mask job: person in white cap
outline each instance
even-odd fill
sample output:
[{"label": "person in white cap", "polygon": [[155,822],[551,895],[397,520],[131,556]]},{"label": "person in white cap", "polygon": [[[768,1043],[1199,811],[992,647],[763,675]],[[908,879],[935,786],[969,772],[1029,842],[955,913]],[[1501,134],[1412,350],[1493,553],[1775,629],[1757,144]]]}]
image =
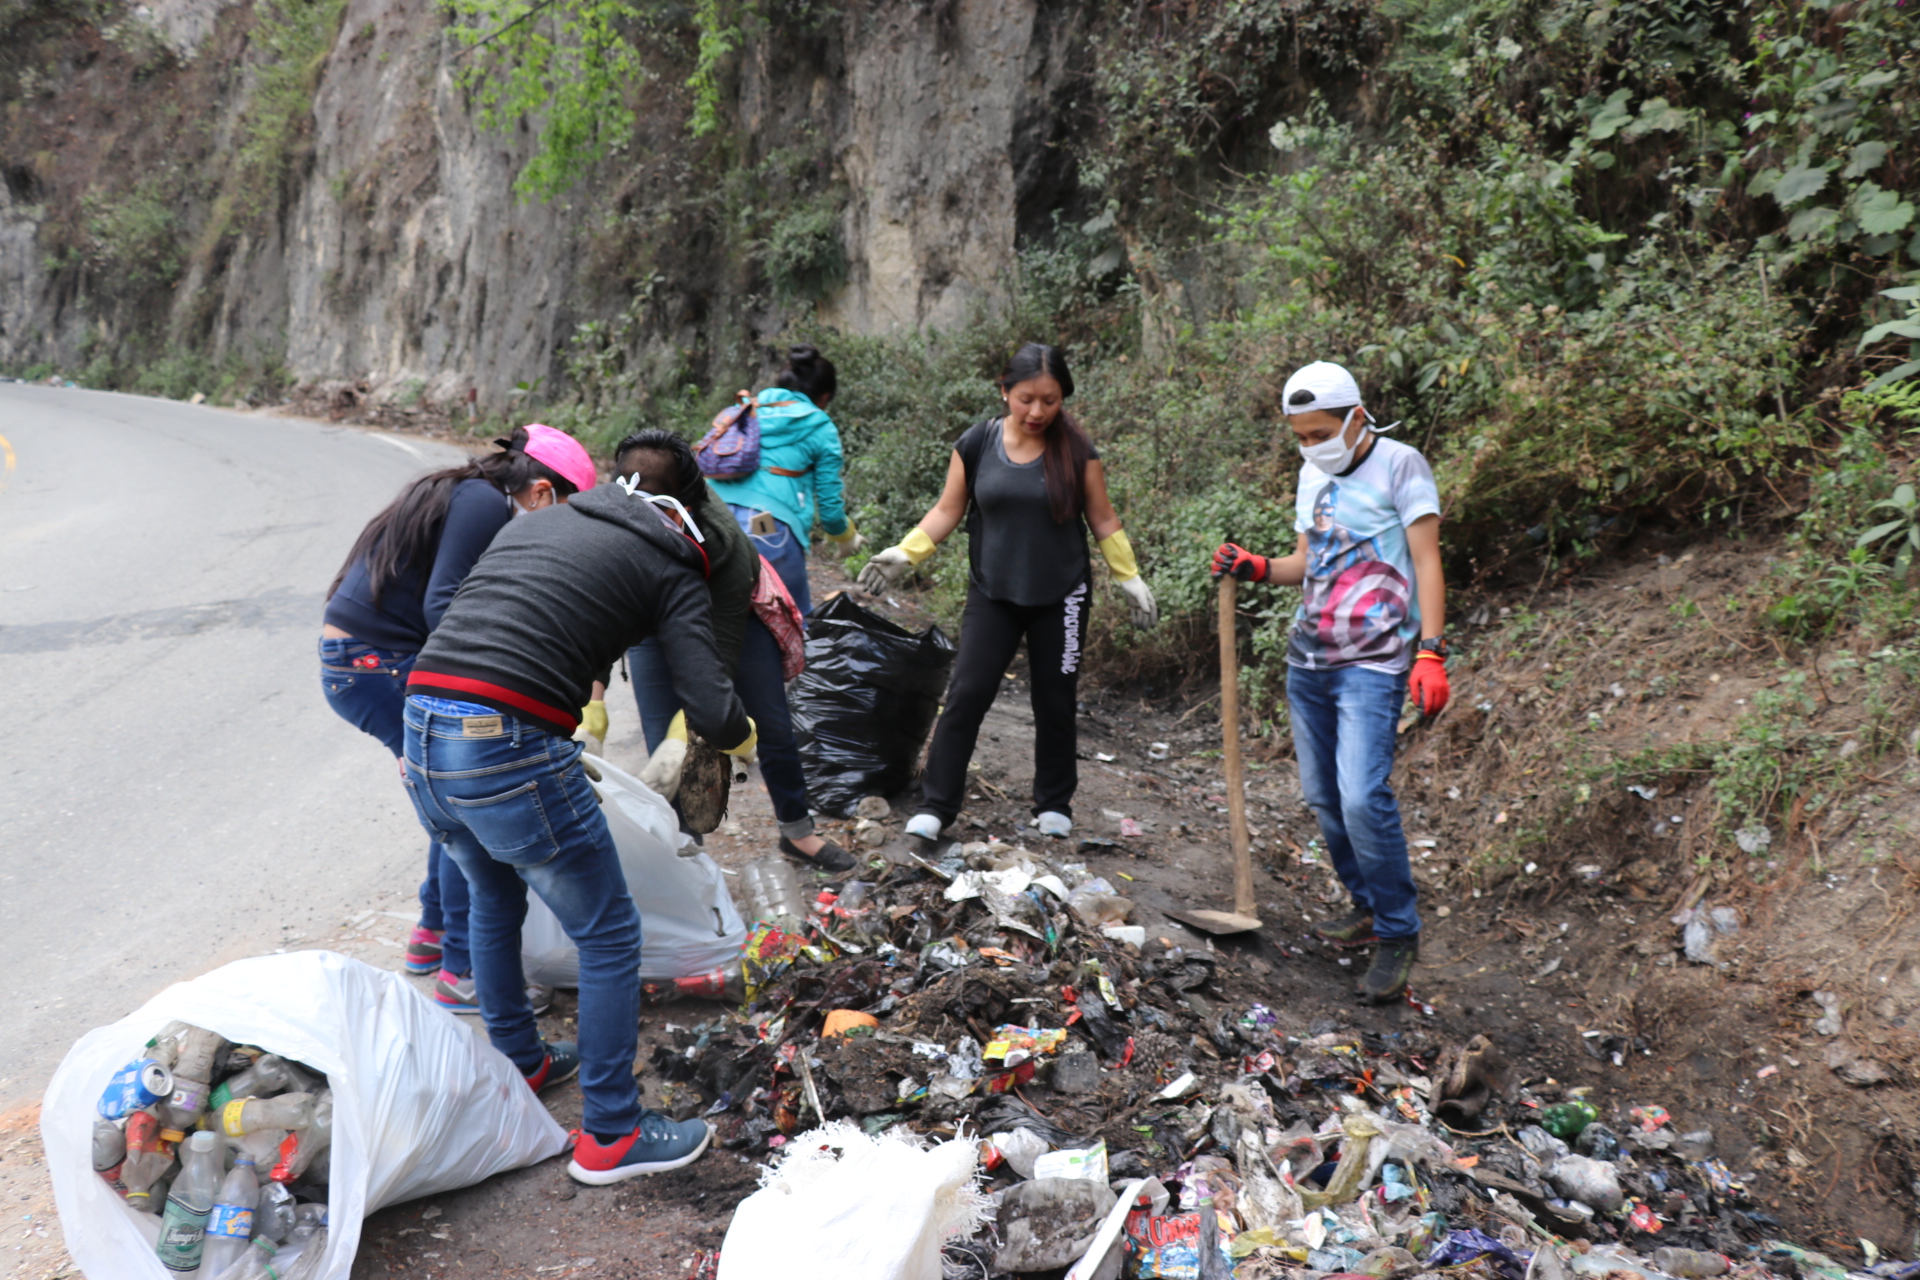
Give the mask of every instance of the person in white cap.
[{"label": "person in white cap", "polygon": [[1342,946],[1377,945],[1358,993],[1374,1004],[1403,999],[1418,952],[1421,925],[1399,810],[1389,781],[1401,708],[1409,696],[1423,715],[1436,716],[1448,702],[1445,590],[1439,547],[1440,505],[1431,470],[1419,450],[1381,436],[1349,371],[1324,360],[1298,369],[1284,386],[1282,407],[1304,458],[1296,498],[1296,549],[1291,555],[1269,559],[1228,542],[1214,552],[1212,575],[1304,588],[1288,648],[1288,702],[1303,795],[1316,814],[1335,869],[1353,900],[1350,913],[1315,930],[1325,940]]}]

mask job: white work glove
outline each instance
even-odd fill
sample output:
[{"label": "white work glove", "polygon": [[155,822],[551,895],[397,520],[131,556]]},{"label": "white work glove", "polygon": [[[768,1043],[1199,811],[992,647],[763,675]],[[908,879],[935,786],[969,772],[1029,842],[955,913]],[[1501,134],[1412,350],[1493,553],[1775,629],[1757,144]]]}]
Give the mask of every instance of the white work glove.
[{"label": "white work glove", "polygon": [[842,541],[836,541],[832,544],[835,548],[839,557],[843,560],[859,551],[867,545],[867,541],[862,533],[854,532],[852,536]]},{"label": "white work glove", "polygon": [[1152,629],[1157,623],[1157,606],[1153,593],[1143,577],[1137,576],[1114,584],[1128,597],[1130,618],[1134,626],[1141,629]]},{"label": "white work glove", "polygon": [[859,574],[857,581],[861,589],[876,595],[883,593],[912,567],[912,562],[906,551],[900,546],[894,546],[874,554]]},{"label": "white work glove", "polygon": [[666,736],[637,776],[643,784],[666,800],[671,801],[677,793],[687,757],[688,745],[684,711],[675,714]]}]

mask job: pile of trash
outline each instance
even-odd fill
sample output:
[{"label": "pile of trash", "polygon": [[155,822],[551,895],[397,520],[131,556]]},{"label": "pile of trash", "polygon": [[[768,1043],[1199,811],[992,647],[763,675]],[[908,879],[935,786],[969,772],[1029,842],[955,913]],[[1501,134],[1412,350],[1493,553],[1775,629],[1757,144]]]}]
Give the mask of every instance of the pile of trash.
[{"label": "pile of trash", "polygon": [[[1920,1280],[1920,1264],[1869,1260],[1864,1273],[1788,1243],[1704,1130],[1682,1132],[1659,1106],[1603,1119],[1581,1090],[1546,1081],[1519,1088],[1490,1039],[1451,1044],[1421,1021],[1389,1034],[1343,1030],[1333,1021],[1291,1027],[1270,1007],[1231,996],[1220,981],[1221,953],[1149,936],[1124,893],[1083,866],[996,841],[952,846],[939,861],[916,858],[824,889],[808,904],[780,863],[755,864],[747,873],[750,927],[736,1010],[669,1031],[650,1064],[675,1115],[707,1117],[722,1148],[769,1159],[765,1188],[741,1207],[739,1220],[765,1218],[764,1196],[802,1184],[817,1200],[820,1182],[782,1174],[793,1161],[850,1165],[858,1141],[917,1143],[940,1171],[958,1150],[975,1163],[980,1212],[960,1213],[942,1248],[947,1276],[1193,1277],[1392,1278],[1443,1272],[1488,1280],[1566,1280],[1568,1275],[1805,1280]],[[737,1242],[737,1231],[713,1263],[724,1278]],[[806,1257],[808,1241],[783,1234],[783,1249]]]},{"label": "pile of trash", "polygon": [[146,1045],[144,1054],[112,1075],[100,1097],[92,1135],[93,1169],[134,1211],[160,1216],[155,1254],[168,1271],[209,1280],[262,1280],[270,1275],[290,1280],[316,1273],[325,1249],[333,1099],[323,1073],[252,1046],[231,1044],[214,1032],[176,1019]]}]

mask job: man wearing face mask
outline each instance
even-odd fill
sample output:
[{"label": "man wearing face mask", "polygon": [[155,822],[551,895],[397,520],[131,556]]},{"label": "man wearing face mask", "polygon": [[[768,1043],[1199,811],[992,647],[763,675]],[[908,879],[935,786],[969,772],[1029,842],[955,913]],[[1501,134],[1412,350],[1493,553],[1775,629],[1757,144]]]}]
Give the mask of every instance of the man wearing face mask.
[{"label": "man wearing face mask", "polygon": [[[705,1151],[711,1131],[700,1119],[678,1122],[642,1107],[633,1075],[639,1008],[640,921],[597,799],[580,763],[581,745],[571,740],[591,684],[633,645],[654,637],[691,728],[737,757],[751,759],[757,736],[716,650],[707,582],[708,557],[677,503],[606,484],[505,526],[476,565],[413,665],[405,710],[405,767],[423,822],[439,836],[471,886],[470,943],[478,1004],[493,1045],[516,1064],[537,1092],[579,1073],[585,1116],[569,1171],[578,1180],[597,1185],[684,1166]],[[525,989],[519,949],[529,887],[541,896],[579,950],[578,1043],[541,1041]]]},{"label": "man wearing face mask", "polygon": [[1332,863],[1354,902],[1349,914],[1315,930],[1323,939],[1341,946],[1377,945],[1358,993],[1374,1004],[1402,999],[1418,954],[1420,921],[1401,820],[1390,781],[1400,709],[1409,696],[1423,715],[1436,716],[1447,703],[1444,581],[1439,550],[1440,505],[1431,470],[1421,453],[1376,431],[1352,375],[1338,364],[1316,361],[1292,374],[1282,394],[1284,410],[1303,457],[1296,499],[1296,550],[1272,560],[1228,542],[1214,552],[1212,576],[1303,587],[1288,650],[1288,701],[1303,795],[1316,812]]}]

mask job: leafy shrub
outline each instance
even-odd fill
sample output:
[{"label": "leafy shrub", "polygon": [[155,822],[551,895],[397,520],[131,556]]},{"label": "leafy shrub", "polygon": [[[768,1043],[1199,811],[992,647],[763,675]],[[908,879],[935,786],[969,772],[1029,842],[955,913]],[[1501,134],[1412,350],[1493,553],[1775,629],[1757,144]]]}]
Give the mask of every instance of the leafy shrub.
[{"label": "leafy shrub", "polygon": [[91,242],[90,262],[103,277],[111,281],[110,288],[170,287],[178,278],[185,261],[180,219],[176,209],[173,175],[155,173],[119,197],[97,193],[86,200],[87,229]]},{"label": "leafy shrub", "polygon": [[830,295],[845,283],[848,265],[841,233],[838,202],[824,196],[802,204],[776,219],[761,246],[762,265],[777,295],[786,301],[814,301]]}]

